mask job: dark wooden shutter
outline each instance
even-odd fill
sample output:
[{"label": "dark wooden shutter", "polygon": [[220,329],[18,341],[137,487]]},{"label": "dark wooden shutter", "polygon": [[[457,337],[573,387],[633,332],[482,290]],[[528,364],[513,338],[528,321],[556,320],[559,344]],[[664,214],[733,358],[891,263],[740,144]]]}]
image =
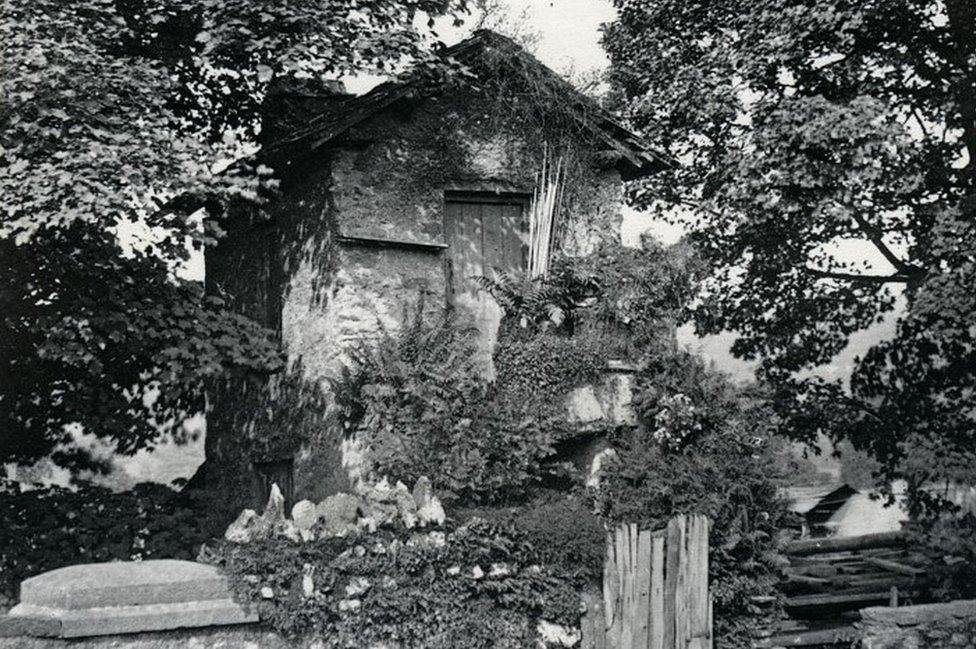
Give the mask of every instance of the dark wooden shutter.
[{"label": "dark wooden shutter", "polygon": [[520,196],[504,197],[469,195],[451,195],[446,199],[445,224],[449,247],[453,291],[457,294],[478,291],[477,276],[492,276],[493,271],[500,270],[516,276],[525,269],[526,247],[524,243],[525,219],[527,199]]}]

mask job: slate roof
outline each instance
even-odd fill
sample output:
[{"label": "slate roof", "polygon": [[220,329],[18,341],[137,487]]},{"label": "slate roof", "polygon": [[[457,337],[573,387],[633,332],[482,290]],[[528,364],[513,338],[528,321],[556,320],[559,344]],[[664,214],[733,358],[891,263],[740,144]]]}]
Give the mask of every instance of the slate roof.
[{"label": "slate roof", "polygon": [[[624,180],[636,179],[676,164],[666,155],[655,150],[594,101],[580,92],[508,38],[488,30],[478,30],[473,36],[443,51],[442,55],[469,66],[490,50],[544,78],[549,87],[558,89],[564,108],[568,108],[586,133],[602,145],[601,155],[607,158],[620,172]],[[401,100],[414,95],[422,81],[418,75],[408,73],[400,78],[383,83],[363,95],[333,98],[316,114],[309,116],[300,127],[277,136],[274,142],[265,145],[264,152],[272,160],[292,159],[328,146],[358,124]]]}]

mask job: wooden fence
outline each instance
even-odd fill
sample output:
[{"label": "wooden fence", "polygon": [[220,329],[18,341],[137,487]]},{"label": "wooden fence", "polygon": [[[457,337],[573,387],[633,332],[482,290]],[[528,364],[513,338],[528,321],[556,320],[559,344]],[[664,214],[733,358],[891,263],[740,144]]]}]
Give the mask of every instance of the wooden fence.
[{"label": "wooden fence", "polygon": [[595,649],[712,649],[712,611],[708,580],[708,555],[709,521],[705,516],[679,516],[672,519],[665,530],[655,532],[638,530],[634,524],[620,525],[608,535],[602,601],[593,601],[583,625],[585,647]]}]

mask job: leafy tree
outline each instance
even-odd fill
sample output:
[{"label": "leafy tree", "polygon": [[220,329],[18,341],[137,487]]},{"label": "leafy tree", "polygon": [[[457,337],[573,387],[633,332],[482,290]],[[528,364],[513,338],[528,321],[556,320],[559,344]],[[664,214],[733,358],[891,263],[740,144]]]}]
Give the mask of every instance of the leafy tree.
[{"label": "leafy tree", "polygon": [[[221,236],[221,206],[230,200],[258,200],[276,187],[269,168],[235,159],[252,150],[261,126],[260,109],[266,86],[279,76],[334,77],[348,72],[389,70],[409,60],[429,61],[434,42],[419,21],[464,9],[464,0],[301,0],[276,4],[243,0],[94,0],[78,3],[51,0],[10,0],[0,10],[0,193],[5,198],[0,220],[0,339],[0,459],[27,463],[70,442],[65,425],[78,424],[129,452],[150,444],[180,419],[203,408],[202,379],[233,369],[273,371],[281,364],[266,330],[225,310],[218,299],[204,298],[199,287],[176,277],[174,273],[195,249]],[[60,460],[77,466],[85,457],[62,453]],[[206,204],[209,216],[201,221],[194,209]],[[144,231],[145,237],[120,237],[119,232]]]},{"label": "leafy tree", "polygon": [[[620,15],[604,32],[619,106],[652,142],[670,151],[680,164],[631,188],[633,202],[684,223],[716,272],[692,314],[698,334],[738,331],[734,355],[759,361],[759,375],[777,386],[781,413],[788,416],[786,429],[809,441],[822,429],[874,452],[888,478],[904,475],[916,486],[935,480],[973,478],[971,457],[976,435],[972,398],[976,387],[976,146],[976,5],[969,0],[774,0],[762,3],[721,0],[614,0]],[[818,378],[809,370],[832,360],[851,338],[892,312],[898,318],[895,337],[877,341],[855,365],[849,386]],[[855,261],[843,251],[852,241],[872,251],[873,259]],[[944,456],[964,458],[963,462],[945,463]]]}]

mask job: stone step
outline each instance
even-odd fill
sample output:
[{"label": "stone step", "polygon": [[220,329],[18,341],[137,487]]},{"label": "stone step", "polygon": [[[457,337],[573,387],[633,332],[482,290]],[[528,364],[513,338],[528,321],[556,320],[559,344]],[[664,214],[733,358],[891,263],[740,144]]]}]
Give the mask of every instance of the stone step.
[{"label": "stone step", "polygon": [[118,606],[130,606],[224,599],[230,596],[226,580],[213,566],[188,561],[163,559],[138,562],[120,562],[73,565],[41,574],[23,581],[20,590],[20,600],[22,604],[43,608],[68,610]]}]

